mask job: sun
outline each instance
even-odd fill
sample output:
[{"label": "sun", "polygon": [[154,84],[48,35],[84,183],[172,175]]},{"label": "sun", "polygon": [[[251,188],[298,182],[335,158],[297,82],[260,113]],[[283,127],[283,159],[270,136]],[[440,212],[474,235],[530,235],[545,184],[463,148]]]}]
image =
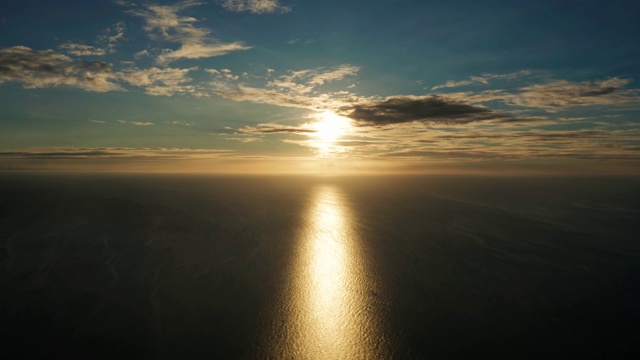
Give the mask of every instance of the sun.
[{"label": "sun", "polygon": [[317,115],[318,121],[311,124],[312,129],[315,130],[314,136],[320,139],[321,141],[329,143],[336,141],[340,137],[347,133],[350,127],[349,120],[329,111],[325,111]]}]

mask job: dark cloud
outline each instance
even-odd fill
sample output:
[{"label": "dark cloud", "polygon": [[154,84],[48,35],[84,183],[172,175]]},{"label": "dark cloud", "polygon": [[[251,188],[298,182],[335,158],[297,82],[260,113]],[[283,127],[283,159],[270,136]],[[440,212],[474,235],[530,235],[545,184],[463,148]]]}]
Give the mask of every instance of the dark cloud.
[{"label": "dark cloud", "polygon": [[3,80],[8,80],[13,76],[17,78],[20,72],[58,74],[62,73],[61,69],[61,65],[72,62],[70,58],[64,55],[56,53],[50,50],[42,51],[36,51],[23,46],[17,46],[9,48],[0,49],[0,73]]},{"label": "dark cloud", "polygon": [[405,123],[417,121],[444,124],[464,124],[479,121],[505,118],[505,116],[483,107],[470,105],[460,101],[450,100],[444,97],[435,95],[430,95],[421,97],[409,96],[395,96],[382,101],[376,101],[364,104],[358,104],[346,107],[340,108],[341,115],[348,117],[363,125],[384,125]]}]

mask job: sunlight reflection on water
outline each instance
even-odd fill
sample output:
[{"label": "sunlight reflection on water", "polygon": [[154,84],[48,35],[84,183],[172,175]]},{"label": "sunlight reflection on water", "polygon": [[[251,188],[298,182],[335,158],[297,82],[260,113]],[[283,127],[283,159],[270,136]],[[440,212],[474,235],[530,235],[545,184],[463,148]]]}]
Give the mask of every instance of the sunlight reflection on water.
[{"label": "sunlight reflection on water", "polygon": [[296,251],[290,289],[290,304],[285,333],[286,343],[285,357],[315,359],[333,359],[378,358],[382,336],[371,299],[371,285],[363,265],[353,217],[338,191],[332,187],[325,186],[318,189],[306,215],[305,226]]}]

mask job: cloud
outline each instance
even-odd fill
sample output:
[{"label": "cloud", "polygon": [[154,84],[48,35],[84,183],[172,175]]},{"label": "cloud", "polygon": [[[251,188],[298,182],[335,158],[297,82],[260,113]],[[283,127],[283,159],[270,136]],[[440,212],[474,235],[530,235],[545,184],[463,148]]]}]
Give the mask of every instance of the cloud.
[{"label": "cloud", "polygon": [[[312,124],[288,125],[266,123],[234,129],[230,128],[223,135],[235,134],[265,138],[271,135],[278,135],[278,139],[284,142],[314,149],[322,156],[360,158],[377,158],[445,161],[454,160],[477,161],[544,159],[637,161],[640,155],[640,129],[608,129],[596,126],[594,122],[584,118],[552,118],[540,116],[515,116],[465,102],[462,93],[452,97],[444,95],[394,96],[385,99],[373,98],[359,98],[319,100],[320,96],[290,92],[284,93],[270,89],[240,87],[230,98],[317,110],[325,110],[337,104],[343,105],[332,110],[353,120],[348,131],[334,141],[322,142],[315,137],[317,131]],[[561,124],[566,122],[580,123],[589,128],[576,130],[547,126]]]},{"label": "cloud", "polygon": [[109,53],[114,53],[118,41],[124,38],[124,32],[126,28],[124,22],[119,22],[112,25],[103,31],[103,34],[98,37],[97,43],[100,44],[100,47],[89,45],[68,42],[59,46],[62,49],[67,53],[76,56],[103,56]]},{"label": "cloud", "polygon": [[221,56],[233,51],[246,50],[251,48],[239,42],[232,43],[216,43],[212,44],[190,43],[185,43],[177,50],[171,50],[165,49],[161,55],[157,59],[158,64],[167,64],[176,60],[183,59],[195,59],[211,57]]},{"label": "cloud", "polygon": [[124,38],[124,34],[126,27],[124,22],[120,21],[110,26],[104,30],[102,35],[98,39],[99,42],[104,44],[110,54],[114,52],[118,42]]},{"label": "cloud", "polygon": [[206,159],[219,158],[232,153],[232,150],[204,149],[168,148],[131,148],[121,147],[99,148],[86,148],[44,147],[42,148],[32,148],[13,151],[0,151],[0,158],[39,159],[129,159],[133,160],[138,159],[165,160],[200,159]]},{"label": "cloud", "polygon": [[107,122],[100,120],[89,120],[90,122],[98,124],[104,124]]},{"label": "cloud", "polygon": [[346,64],[330,69],[321,68],[295,71],[290,70],[288,75],[284,75],[279,77],[275,80],[266,84],[270,87],[286,90],[302,94],[308,93],[320,86],[326,83],[343,79],[348,76],[355,76],[361,68]]},{"label": "cloud", "polygon": [[146,94],[157,96],[172,96],[176,94],[189,94],[199,97],[209,95],[194,85],[188,84],[194,80],[187,75],[197,67],[181,69],[177,68],[162,68],[153,67],[146,69],[129,68],[118,72],[113,72],[111,65],[103,62],[95,61],[90,62],[74,60],[66,55],[57,53],[51,50],[38,51],[22,46],[17,46],[0,50],[0,84],[7,82],[21,82],[25,88],[42,88],[60,86],[68,86],[96,92],[119,91],[127,91],[117,82],[124,83],[143,88]]},{"label": "cloud", "polygon": [[228,84],[212,83],[215,93],[223,98],[235,101],[248,101],[258,103],[270,104],[280,106],[301,108],[310,109],[316,109],[322,106],[316,99],[305,96],[297,96],[289,94],[284,94],[278,91],[268,89],[251,87],[240,85],[233,87],[228,86]]},{"label": "cloud", "polygon": [[248,126],[237,129],[238,132],[245,134],[252,134],[256,135],[269,134],[287,134],[306,135],[318,132],[317,130],[304,126],[288,126],[269,123],[263,123],[256,126],[257,127]]},{"label": "cloud", "polygon": [[7,82],[21,82],[25,88],[42,88],[60,86],[68,86],[95,92],[120,91],[126,91],[121,86],[113,82],[115,78],[111,70],[111,65],[103,62],[86,62],[74,60],[65,55],[49,50],[37,51],[24,46],[16,46],[0,50],[0,84]]},{"label": "cloud", "polygon": [[483,74],[479,76],[470,76],[469,80],[465,80],[459,81],[450,80],[442,84],[432,87],[431,90],[436,90],[444,88],[453,88],[462,86],[466,86],[478,84],[482,84],[487,85],[491,80],[500,79],[512,80],[516,79],[520,77],[531,75],[533,72],[529,70],[521,70],[521,71],[505,74]]},{"label": "cloud", "polygon": [[[377,156],[408,159],[413,158],[452,160],[504,160],[508,159],[517,160],[547,158],[564,159],[637,160],[640,153],[638,146],[634,146],[640,134],[637,130],[606,131],[601,129],[567,131],[543,130],[511,131],[499,127],[491,130],[481,131],[474,130],[462,131],[439,130],[432,128],[428,130],[393,128],[384,131],[374,131],[369,138],[378,144],[370,156]],[[402,139],[400,144],[397,139]]]},{"label": "cloud", "polygon": [[329,69],[320,68],[289,71],[287,75],[278,76],[275,80],[267,82],[264,87],[254,87],[227,81],[238,79],[228,71],[211,69],[205,70],[219,79],[211,83],[215,94],[232,101],[246,101],[318,111],[331,111],[356,121],[357,126],[387,125],[417,122],[445,125],[460,125],[478,122],[484,122],[514,126],[530,125],[534,123],[539,124],[549,119],[541,117],[513,116],[495,111],[486,107],[472,104],[472,101],[465,101],[470,95],[466,93],[458,93],[451,95],[394,96],[383,99],[375,97],[359,97],[349,91],[325,92],[315,89],[326,83],[340,80],[357,74],[360,68],[350,65],[342,65]]},{"label": "cloud", "polygon": [[144,88],[147,95],[160,96],[171,96],[177,94],[191,94],[197,96],[204,96],[205,94],[200,93],[194,85],[187,85],[193,80],[186,75],[191,71],[196,70],[197,67],[183,69],[171,68],[166,68],[162,69],[155,67],[145,69],[128,69],[117,73],[118,78],[132,85]]},{"label": "cloud", "polygon": [[144,122],[136,121],[132,121],[131,124],[138,126],[150,126],[155,124],[152,122]]},{"label": "cloud", "polygon": [[228,10],[236,12],[248,12],[258,14],[281,12],[283,13],[291,11],[291,7],[281,5],[278,0],[223,0],[222,6]]},{"label": "cloud", "polygon": [[144,28],[154,40],[165,40],[177,42],[186,42],[192,40],[201,40],[207,36],[210,32],[208,29],[194,27],[193,23],[197,21],[195,18],[179,16],[177,13],[187,8],[202,4],[194,1],[184,1],[176,5],[170,6],[154,5],[150,4],[144,5],[144,10],[135,9],[129,11],[129,13],[142,17],[145,22]]},{"label": "cloud", "polygon": [[224,139],[226,140],[233,141],[237,141],[243,143],[261,142],[264,140],[263,139],[255,137],[228,137]]},{"label": "cloud", "polygon": [[[316,89],[322,85],[329,82],[341,80],[345,77],[355,75],[360,68],[350,65],[341,65],[330,69],[320,68],[293,71],[289,70],[287,75],[278,76],[275,80],[269,81],[261,87],[251,86],[233,81],[238,78],[223,70],[205,69],[217,79],[209,84],[215,94],[229,100],[269,104],[279,106],[301,108],[319,111],[341,108],[360,99],[348,91],[324,92]],[[268,78],[273,78],[273,70],[268,69]]]},{"label": "cloud", "polygon": [[139,51],[134,54],[134,58],[139,59],[143,57],[145,57],[150,56],[150,55],[149,51],[145,49],[146,50],[143,50]]},{"label": "cloud", "polygon": [[[545,122],[549,122],[549,118],[528,116],[514,116],[498,112],[483,106],[475,105],[469,99],[481,102],[478,97],[467,93],[459,93],[442,95],[404,96],[393,96],[383,99],[376,97],[359,97],[349,91],[325,92],[317,89],[321,86],[332,81],[338,81],[357,74],[360,68],[347,64],[328,69],[324,68],[289,70],[288,74],[279,76],[262,87],[256,87],[230,81],[239,79],[226,69],[219,70],[211,69],[204,70],[215,76],[217,80],[210,83],[215,94],[230,100],[269,104],[279,106],[301,108],[316,111],[331,111],[354,120],[359,127],[401,124],[416,122],[444,125],[461,125],[480,122],[513,126],[539,125]],[[519,73],[503,75],[514,76]],[[284,129],[281,133],[289,131]],[[500,96],[505,96],[501,91]]]},{"label": "cloud", "polygon": [[145,22],[144,28],[154,40],[175,42],[181,45],[177,50],[165,49],[157,59],[158,64],[166,64],[181,59],[194,59],[221,56],[233,51],[246,50],[252,48],[239,42],[225,43],[209,38],[210,30],[194,26],[196,19],[192,17],[178,15],[179,12],[187,8],[202,4],[194,1],[184,1],[178,4],[170,6],[154,5],[145,5],[143,9],[128,10],[131,14],[142,17]]},{"label": "cloud", "polygon": [[575,82],[564,80],[557,80],[541,84],[531,85],[513,90],[489,90],[476,93],[471,92],[449,93],[445,95],[450,98],[463,100],[472,103],[479,103],[495,101],[501,101],[508,105],[524,107],[541,108],[550,111],[573,107],[592,106],[609,106],[640,102],[640,89],[628,89],[627,86],[632,80],[615,77],[607,80]]},{"label": "cloud", "polygon": [[609,105],[614,105],[640,101],[640,91],[637,89],[626,89],[625,87],[630,83],[630,79],[624,79],[615,77],[609,79],[591,82],[587,81],[581,82],[574,82],[562,80],[543,84],[533,85],[521,88],[517,94],[506,98],[512,105],[531,107],[554,108],[560,108],[582,106]]},{"label": "cloud", "polygon": [[499,119],[507,117],[486,108],[469,104],[456,100],[450,100],[445,97],[436,95],[427,95],[425,96],[395,96],[382,100],[376,100],[344,107],[340,110],[341,115],[348,117],[364,125],[383,125],[416,122],[416,121],[442,124],[464,124],[478,121]]},{"label": "cloud", "polygon": [[106,50],[92,46],[80,44],[70,43],[66,43],[58,47],[63,49],[69,54],[77,56],[102,56],[106,54]]},{"label": "cloud", "polygon": [[190,126],[194,125],[194,123],[181,120],[174,120],[170,121],[165,121],[165,124],[175,125]]},{"label": "cloud", "polygon": [[204,71],[214,76],[219,77],[230,80],[238,80],[240,76],[234,75],[233,75],[232,71],[228,69],[222,69],[218,70],[214,69],[205,69]]}]

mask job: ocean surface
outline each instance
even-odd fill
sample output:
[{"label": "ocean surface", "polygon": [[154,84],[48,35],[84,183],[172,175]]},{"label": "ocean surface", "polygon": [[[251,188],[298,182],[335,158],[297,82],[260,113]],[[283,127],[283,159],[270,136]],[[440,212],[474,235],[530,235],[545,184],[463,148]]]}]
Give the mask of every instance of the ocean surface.
[{"label": "ocean surface", "polygon": [[247,359],[360,359],[541,358],[640,358],[640,178],[589,177],[356,176],[352,177],[4,174],[0,176],[0,350],[6,358],[112,359],[119,358],[156,359],[242,358]]}]

